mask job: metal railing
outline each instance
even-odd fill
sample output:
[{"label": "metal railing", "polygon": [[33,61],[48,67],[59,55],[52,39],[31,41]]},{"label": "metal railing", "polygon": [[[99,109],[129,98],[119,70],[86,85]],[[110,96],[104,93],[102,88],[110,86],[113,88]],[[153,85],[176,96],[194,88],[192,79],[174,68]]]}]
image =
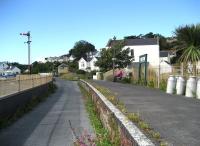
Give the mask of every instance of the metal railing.
[{"label": "metal railing", "polygon": [[17,77],[8,79],[1,79],[0,82],[0,97],[15,93],[28,89],[36,87],[47,83],[51,81],[52,81],[52,75],[18,75]]}]

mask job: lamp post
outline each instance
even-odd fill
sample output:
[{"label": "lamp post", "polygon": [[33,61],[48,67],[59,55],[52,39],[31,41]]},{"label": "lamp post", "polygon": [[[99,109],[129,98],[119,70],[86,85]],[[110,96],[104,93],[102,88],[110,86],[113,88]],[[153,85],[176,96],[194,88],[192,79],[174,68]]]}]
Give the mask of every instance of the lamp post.
[{"label": "lamp post", "polygon": [[20,35],[27,36],[28,37],[28,41],[24,43],[27,43],[28,45],[28,64],[29,68],[28,66],[29,70],[29,71],[31,75],[31,71],[30,58],[30,47],[31,39],[30,41],[31,34],[30,36],[30,31],[26,32],[28,33],[20,33]]},{"label": "lamp post", "polygon": [[[115,79],[114,75],[115,69],[115,60],[116,62],[115,53],[115,48],[113,46],[113,56],[112,60],[113,64],[113,82]],[[115,35],[113,38],[113,41],[117,40],[116,39]]]}]

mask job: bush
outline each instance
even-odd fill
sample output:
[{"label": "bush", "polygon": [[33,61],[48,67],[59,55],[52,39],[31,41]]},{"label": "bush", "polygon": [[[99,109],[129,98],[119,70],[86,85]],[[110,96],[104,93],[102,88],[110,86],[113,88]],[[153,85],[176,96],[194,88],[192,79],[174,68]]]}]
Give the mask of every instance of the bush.
[{"label": "bush", "polygon": [[96,72],[98,71],[94,70],[90,72],[92,75],[96,75]]},{"label": "bush", "polygon": [[126,77],[122,79],[122,83],[131,83],[131,78]]},{"label": "bush", "polygon": [[155,85],[153,80],[152,80],[148,82],[147,86],[151,88],[155,88]]},{"label": "bush", "polygon": [[76,73],[79,74],[85,74],[87,73],[83,70],[77,70]]},{"label": "bush", "polygon": [[165,91],[166,91],[167,85],[167,81],[163,80],[160,82],[160,90]]}]

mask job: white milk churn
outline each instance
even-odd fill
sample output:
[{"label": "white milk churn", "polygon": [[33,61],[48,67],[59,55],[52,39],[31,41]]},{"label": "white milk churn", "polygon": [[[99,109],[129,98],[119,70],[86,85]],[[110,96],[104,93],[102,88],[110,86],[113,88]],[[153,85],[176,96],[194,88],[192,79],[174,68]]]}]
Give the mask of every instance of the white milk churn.
[{"label": "white milk churn", "polygon": [[166,93],[171,94],[173,94],[175,90],[176,84],[176,79],[174,75],[170,75],[167,82],[167,88]]},{"label": "white milk churn", "polygon": [[179,76],[177,80],[176,87],[176,94],[179,95],[183,95],[185,91],[185,79],[181,76]]},{"label": "white milk churn", "polygon": [[197,86],[196,81],[196,77],[194,76],[190,76],[188,80],[187,79],[186,88],[186,92],[185,96],[188,97],[195,97],[196,95],[196,90]]},{"label": "white milk churn", "polygon": [[200,99],[200,78],[199,78],[197,83],[197,87],[196,94],[198,99]]}]

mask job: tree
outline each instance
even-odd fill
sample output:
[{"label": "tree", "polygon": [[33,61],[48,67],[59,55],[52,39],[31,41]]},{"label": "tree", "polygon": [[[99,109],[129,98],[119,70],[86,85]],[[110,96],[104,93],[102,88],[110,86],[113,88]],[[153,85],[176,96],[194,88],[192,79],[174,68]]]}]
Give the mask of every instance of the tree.
[{"label": "tree", "polygon": [[53,62],[40,63],[36,61],[32,63],[32,73],[34,74],[48,72],[52,72],[54,68],[54,70],[61,64],[58,62],[51,63]]},{"label": "tree", "polygon": [[73,62],[68,62],[69,71],[72,72],[76,72],[78,69],[78,62],[74,60]]},{"label": "tree", "polygon": [[74,56],[76,59],[77,60],[78,60],[82,57],[87,58],[87,53],[90,53],[94,54],[97,50],[96,50],[94,45],[86,41],[82,40],[77,42],[76,42],[74,46],[69,52],[69,54]]},{"label": "tree", "polygon": [[177,40],[175,45],[175,49],[176,49],[180,57],[179,57],[178,61],[181,62],[188,64],[189,63],[193,63],[194,69],[193,67],[193,72],[196,76],[196,64],[200,59],[200,24],[196,24],[198,25],[189,25],[181,26],[176,29],[174,33],[175,33]]},{"label": "tree", "polygon": [[130,50],[129,48],[122,50],[122,49],[124,45],[124,41],[121,41],[119,42],[111,47],[111,48],[108,49],[104,48],[100,51],[100,56],[101,56],[96,63],[96,65],[100,67],[100,68],[103,72],[111,70],[113,66],[112,58],[114,57],[114,53],[115,51],[115,56],[116,60],[115,63],[116,67],[120,68],[124,68],[131,63],[131,61],[132,57],[130,56],[129,55]]}]

